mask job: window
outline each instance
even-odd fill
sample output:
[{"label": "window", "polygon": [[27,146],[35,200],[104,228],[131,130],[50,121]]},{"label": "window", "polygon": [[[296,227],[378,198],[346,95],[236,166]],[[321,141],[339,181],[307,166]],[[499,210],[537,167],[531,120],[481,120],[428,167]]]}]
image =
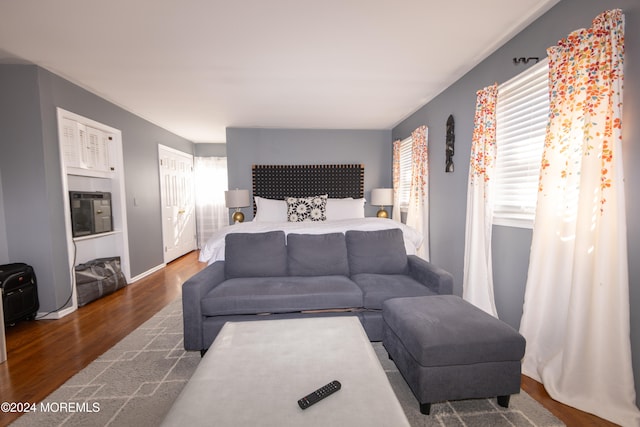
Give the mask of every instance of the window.
[{"label": "window", "polygon": [[496,108],[496,144],[497,148],[495,172],[493,224],[532,228],[535,214],[539,175],[549,110],[548,89],[548,61],[545,59],[498,87],[498,96]]},{"label": "window", "polygon": [[225,226],[229,225],[229,211],[225,205],[225,190],[228,190],[227,167],[227,157],[194,157],[194,164],[195,195],[198,248],[203,248],[206,241],[218,230]]},{"label": "window", "polygon": [[412,166],[412,150],[413,138],[409,137],[400,142],[400,167],[399,190],[399,200],[401,212],[406,212],[408,208],[409,202],[411,184]]}]

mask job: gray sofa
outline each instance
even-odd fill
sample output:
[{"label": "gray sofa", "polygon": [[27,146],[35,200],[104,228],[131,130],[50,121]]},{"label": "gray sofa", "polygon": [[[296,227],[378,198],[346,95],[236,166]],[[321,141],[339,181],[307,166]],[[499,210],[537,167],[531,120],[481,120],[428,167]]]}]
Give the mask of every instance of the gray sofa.
[{"label": "gray sofa", "polygon": [[184,349],[206,351],[225,322],[267,319],[283,319],[310,316],[358,316],[371,341],[381,341],[383,334],[382,305],[389,298],[452,294],[452,276],[447,272],[416,256],[406,254],[401,229],[390,229],[375,231],[348,231],[344,233],[318,234],[285,234],[281,231],[227,234],[225,244],[225,261],[217,261],[187,280],[183,285]]}]

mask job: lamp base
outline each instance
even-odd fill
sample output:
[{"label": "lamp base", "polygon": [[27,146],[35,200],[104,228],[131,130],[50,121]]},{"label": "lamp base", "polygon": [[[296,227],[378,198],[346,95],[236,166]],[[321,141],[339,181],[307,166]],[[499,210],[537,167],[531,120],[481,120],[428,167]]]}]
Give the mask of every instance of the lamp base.
[{"label": "lamp base", "polygon": [[232,218],[232,219],[234,223],[239,222],[243,222],[244,220],[244,215],[241,211],[237,211],[233,213]]},{"label": "lamp base", "polygon": [[378,210],[376,216],[379,218],[387,218],[389,217],[388,213],[384,208],[380,208],[380,210]]}]

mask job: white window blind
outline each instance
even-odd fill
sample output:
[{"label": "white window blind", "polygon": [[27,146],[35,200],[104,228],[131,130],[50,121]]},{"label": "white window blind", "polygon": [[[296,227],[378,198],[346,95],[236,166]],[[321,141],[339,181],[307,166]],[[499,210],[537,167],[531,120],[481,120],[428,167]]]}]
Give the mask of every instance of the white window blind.
[{"label": "white window blind", "polygon": [[399,190],[399,196],[400,210],[406,213],[409,203],[412,168],[412,147],[413,141],[412,137],[408,137],[400,142],[400,167]]},{"label": "white window blind", "polygon": [[531,228],[534,222],[540,168],[549,109],[548,92],[548,60],[545,59],[498,87],[498,96],[496,108],[496,144],[497,148],[495,174],[493,224]]}]

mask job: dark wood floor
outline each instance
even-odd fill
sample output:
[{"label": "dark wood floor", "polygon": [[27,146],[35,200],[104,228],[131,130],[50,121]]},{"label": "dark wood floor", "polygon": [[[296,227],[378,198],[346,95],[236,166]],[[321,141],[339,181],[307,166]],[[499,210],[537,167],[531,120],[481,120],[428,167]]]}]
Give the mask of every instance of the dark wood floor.
[{"label": "dark wood floor", "polygon": [[[197,253],[193,252],[169,264],[164,268],[110,295],[92,303],[59,320],[22,322],[6,330],[8,362],[0,364],[0,402],[39,402],[115,344],[169,303],[181,295],[181,285],[188,278],[207,265],[197,262]],[[615,425],[599,418],[558,403],[550,398],[542,385],[523,375],[522,380],[523,389],[569,426],[583,427],[587,426],[602,427]],[[0,412],[0,426],[6,426],[21,414]]]}]

